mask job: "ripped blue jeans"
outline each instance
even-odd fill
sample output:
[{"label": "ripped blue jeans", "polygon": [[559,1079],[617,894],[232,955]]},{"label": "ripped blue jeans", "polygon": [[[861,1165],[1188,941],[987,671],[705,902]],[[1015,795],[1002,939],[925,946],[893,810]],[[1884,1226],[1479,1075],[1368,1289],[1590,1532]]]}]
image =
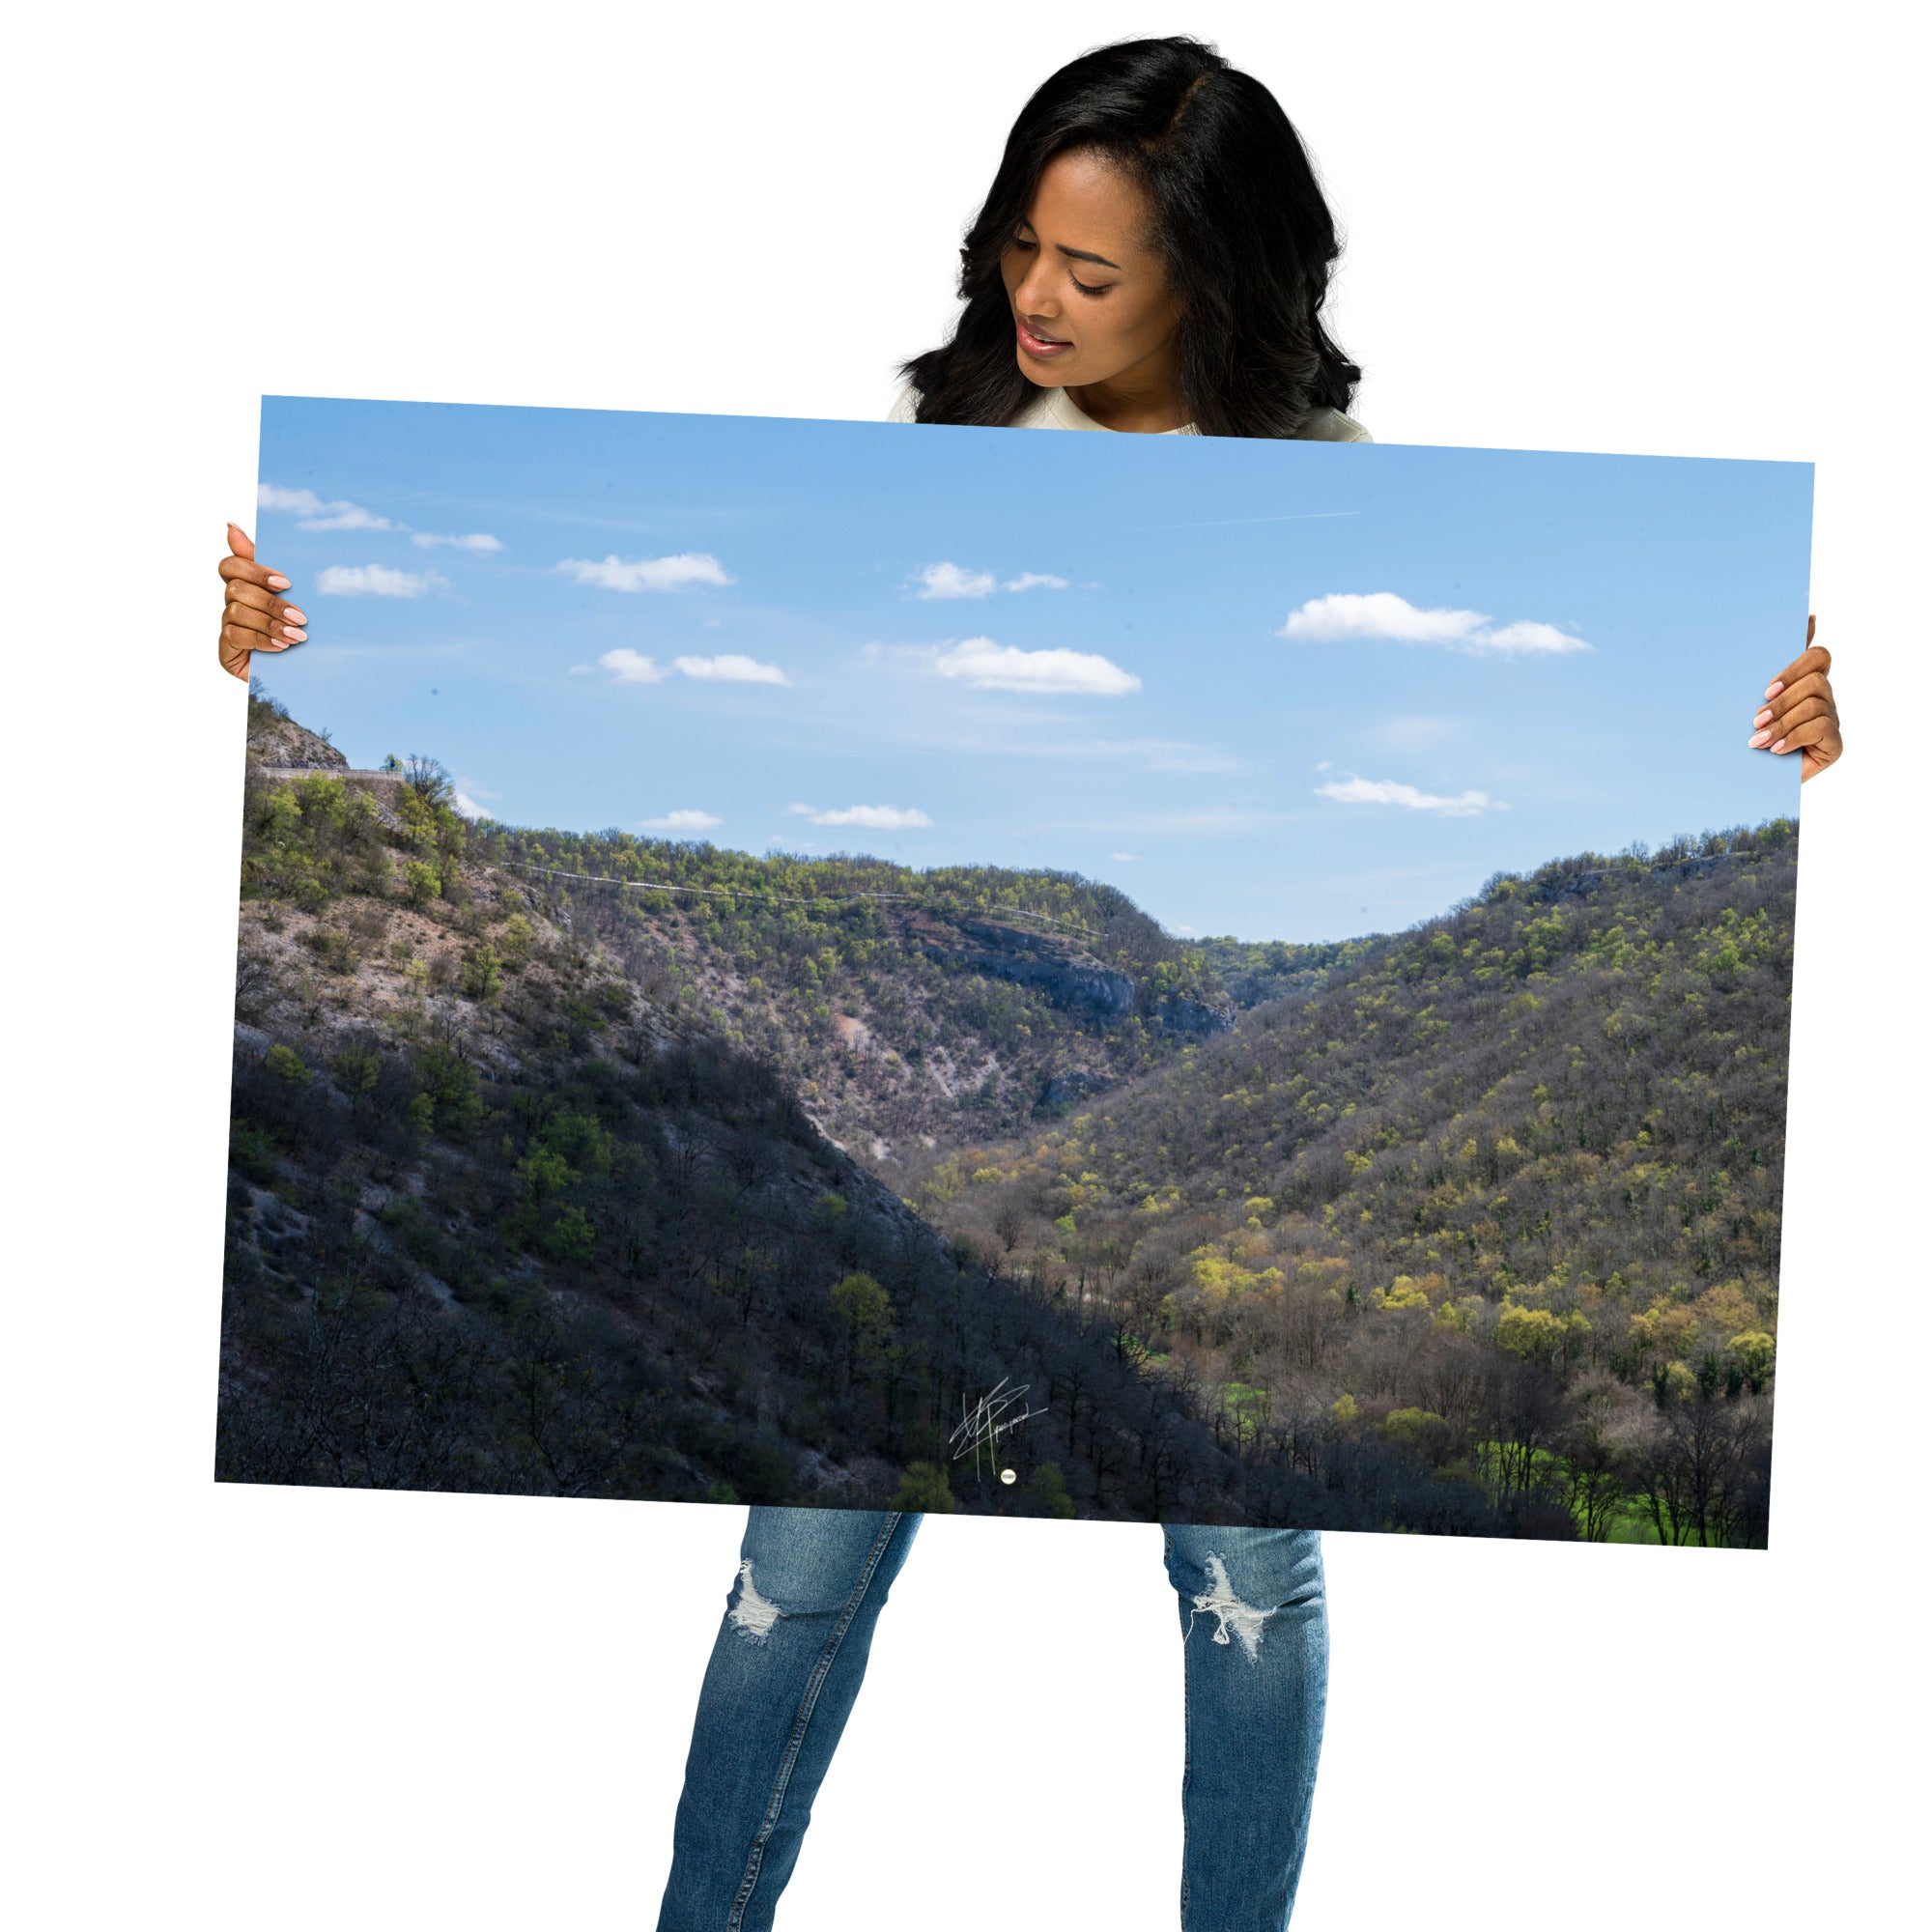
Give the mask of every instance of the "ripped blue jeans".
[{"label": "ripped blue jeans", "polygon": [[[860,1689],[876,1620],[922,1520],[917,1515],[754,1507],[704,1680],[675,1825],[673,1861],[657,1932],[767,1932],[798,1856],[813,1802]],[[1186,1719],[1180,1923],[1184,1932],[1280,1932],[1287,1925],[1301,1866],[1321,1738],[1327,1672],[1327,1628],[1319,1536],[1311,1531],[1165,1525],[1165,1558],[1182,1627]],[[888,1923],[889,1902],[880,1900],[878,1924]]]}]

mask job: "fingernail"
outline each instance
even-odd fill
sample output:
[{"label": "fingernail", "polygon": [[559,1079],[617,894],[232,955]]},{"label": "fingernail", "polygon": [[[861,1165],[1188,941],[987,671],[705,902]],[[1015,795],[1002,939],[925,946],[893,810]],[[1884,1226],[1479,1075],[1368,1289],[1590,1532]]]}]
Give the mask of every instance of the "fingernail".
[{"label": "fingernail", "polygon": [[294,627],[284,626],[284,636],[288,640],[296,642],[305,641],[306,634],[305,630]]},{"label": "fingernail", "polygon": [[1781,681],[1774,683],[1767,688],[1765,695],[1767,700],[1774,697],[1779,694],[1783,688]]},{"label": "fingernail", "polygon": [[1770,748],[1776,753],[1782,753],[1787,748],[1786,741],[1780,739]]},{"label": "fingernail", "polygon": [[1760,731],[1748,741],[1749,748],[1761,748],[1769,742],[1770,736],[1769,731]]},{"label": "fingernail", "polygon": [[290,587],[290,580],[281,576],[271,574],[268,580],[269,587],[278,590]]},{"label": "fingernail", "polygon": [[1753,721],[1754,726],[1761,726],[1769,722],[1772,715],[1768,708],[1759,711]]},{"label": "fingernail", "polygon": [[293,606],[285,607],[285,620],[294,625],[304,625],[306,621],[304,612]]}]

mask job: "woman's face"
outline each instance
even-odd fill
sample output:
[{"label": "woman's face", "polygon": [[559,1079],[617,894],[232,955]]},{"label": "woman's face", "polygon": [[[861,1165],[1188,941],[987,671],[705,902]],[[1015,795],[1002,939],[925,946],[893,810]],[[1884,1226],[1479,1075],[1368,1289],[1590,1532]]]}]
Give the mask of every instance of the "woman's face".
[{"label": "woman's face", "polygon": [[1152,210],[1141,189],[1118,164],[1089,150],[1057,156],[1043,171],[1032,205],[1002,259],[1002,272],[1015,318],[1017,364],[1030,381],[1043,386],[1078,388],[1164,372],[1179,314],[1160,263],[1148,242],[1153,227]]}]

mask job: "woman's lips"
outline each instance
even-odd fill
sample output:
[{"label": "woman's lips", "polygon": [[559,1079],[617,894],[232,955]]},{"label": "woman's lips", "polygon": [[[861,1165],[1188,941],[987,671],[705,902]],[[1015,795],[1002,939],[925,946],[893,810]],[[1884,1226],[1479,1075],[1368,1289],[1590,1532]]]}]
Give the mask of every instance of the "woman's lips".
[{"label": "woman's lips", "polygon": [[1069,350],[1072,346],[1070,342],[1042,335],[1032,329],[1024,319],[1015,317],[1018,345],[1024,353],[1041,359],[1048,359]]}]

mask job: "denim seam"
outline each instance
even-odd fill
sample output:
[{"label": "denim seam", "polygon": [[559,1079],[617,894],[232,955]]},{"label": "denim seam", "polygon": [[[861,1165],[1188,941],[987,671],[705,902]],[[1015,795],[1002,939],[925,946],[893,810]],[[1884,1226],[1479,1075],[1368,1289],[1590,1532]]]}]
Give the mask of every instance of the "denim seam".
[{"label": "denim seam", "polygon": [[[1188,1798],[1191,1785],[1192,1736],[1190,1664],[1187,1645],[1191,1636],[1192,1620],[1183,1632],[1183,1774],[1181,1799],[1182,1822],[1182,1848],[1179,1911],[1181,1932],[1186,1932],[1190,1895],[1189,1888],[1188,1846]],[[1173,1539],[1163,1528],[1167,1555],[1172,1557],[1174,1550]]]},{"label": "denim seam", "polygon": [[817,1698],[884,1553],[904,1513],[890,1513],[867,1559],[850,1598],[808,1682],[789,1741],[781,1758],[764,1818],[751,1849],[746,1872],[726,1922],[726,1932],[740,1932],[761,1870],[763,1852],[781,1815],[789,1780],[816,1706]]}]

